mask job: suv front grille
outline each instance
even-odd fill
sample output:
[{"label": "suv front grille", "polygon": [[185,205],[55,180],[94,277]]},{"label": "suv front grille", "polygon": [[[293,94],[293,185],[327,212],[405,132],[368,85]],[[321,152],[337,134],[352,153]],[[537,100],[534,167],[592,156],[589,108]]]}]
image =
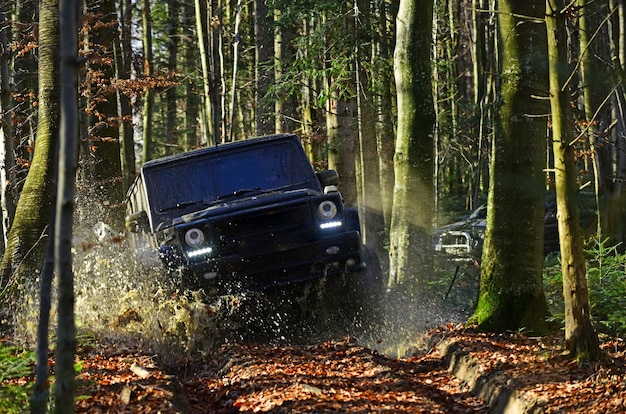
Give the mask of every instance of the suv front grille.
[{"label": "suv front grille", "polygon": [[258,210],[253,213],[232,216],[213,222],[213,235],[216,241],[220,255],[226,255],[239,253],[248,255],[265,250],[277,251],[285,250],[297,242],[302,243],[313,237],[311,232],[313,225],[309,204],[299,204],[291,206],[283,206],[262,210]]}]

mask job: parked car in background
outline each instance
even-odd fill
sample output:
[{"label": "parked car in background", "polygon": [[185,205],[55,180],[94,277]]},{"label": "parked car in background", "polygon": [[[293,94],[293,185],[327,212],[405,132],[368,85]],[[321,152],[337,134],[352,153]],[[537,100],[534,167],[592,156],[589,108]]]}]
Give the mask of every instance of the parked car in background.
[{"label": "parked car in background", "polygon": [[[459,221],[437,228],[433,234],[433,248],[435,252],[456,259],[480,259],[482,251],[486,227],[487,205],[481,205],[470,214]],[[553,195],[546,196],[544,223],[544,255],[548,254],[559,250],[559,235],[558,230],[556,201]],[[581,194],[580,199],[581,224],[584,234],[593,234],[595,219],[594,200],[587,194]]]}]

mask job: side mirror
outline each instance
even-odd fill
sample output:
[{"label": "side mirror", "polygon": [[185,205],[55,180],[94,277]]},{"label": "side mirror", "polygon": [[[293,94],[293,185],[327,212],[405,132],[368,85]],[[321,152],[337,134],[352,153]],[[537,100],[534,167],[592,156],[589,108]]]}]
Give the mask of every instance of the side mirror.
[{"label": "side mirror", "polygon": [[328,170],[322,171],[316,173],[318,179],[323,187],[330,186],[335,186],[339,185],[339,176],[336,170]]},{"label": "side mirror", "polygon": [[149,222],[147,212],[143,210],[132,214],[126,217],[125,222],[125,226],[128,232],[134,233],[147,232],[149,231]]}]

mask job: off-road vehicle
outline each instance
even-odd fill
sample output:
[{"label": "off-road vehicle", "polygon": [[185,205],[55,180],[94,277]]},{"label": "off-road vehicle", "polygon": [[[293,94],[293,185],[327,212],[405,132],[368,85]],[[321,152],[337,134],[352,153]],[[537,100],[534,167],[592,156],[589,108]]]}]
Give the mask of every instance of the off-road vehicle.
[{"label": "off-road vehicle", "polygon": [[[345,274],[368,274],[364,271],[369,264],[369,271],[378,266],[375,256],[362,244],[359,219],[356,208],[346,206],[337,187],[339,180],[335,170],[315,172],[298,137],[292,134],[282,134],[244,140],[195,150],[146,162],[127,194],[126,228],[136,248],[146,243],[157,252],[167,269],[182,275],[185,285],[193,288],[211,287],[223,290],[241,289],[262,290],[271,287],[305,282],[325,277],[330,278]],[[366,256],[373,262],[366,264]]]},{"label": "off-road vehicle", "polygon": [[[481,258],[486,228],[487,210],[487,205],[481,205],[470,214],[459,221],[446,225],[435,230],[433,236],[433,248],[435,252],[456,260],[480,260]],[[544,227],[544,255],[559,251],[559,237],[557,221],[557,213],[556,196],[552,193],[546,193]],[[595,194],[591,192],[579,192],[578,198],[580,213],[580,224],[585,236],[595,235],[596,229],[595,225],[597,218],[595,208]]]}]

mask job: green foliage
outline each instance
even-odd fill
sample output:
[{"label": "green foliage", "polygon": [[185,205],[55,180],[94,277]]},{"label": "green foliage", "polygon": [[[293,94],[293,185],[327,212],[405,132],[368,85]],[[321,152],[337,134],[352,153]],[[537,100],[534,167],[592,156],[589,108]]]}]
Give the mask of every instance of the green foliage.
[{"label": "green foliage", "polygon": [[19,349],[15,347],[5,346],[0,343],[0,412],[10,414],[27,412],[29,397],[32,391],[33,381],[27,381],[24,385],[21,381],[17,386],[9,381],[29,376],[32,374],[32,367],[36,360],[34,352]]},{"label": "green foliage", "polygon": [[[585,251],[587,258],[587,280],[589,292],[589,297],[592,319],[596,328],[601,332],[611,335],[618,336],[626,336],[626,253],[620,253],[617,246],[607,246],[606,240],[600,241],[595,239]],[[544,271],[544,282],[547,298],[553,312],[553,319],[562,323],[564,318],[563,309],[561,264],[557,257],[550,257],[547,261]]]}]

